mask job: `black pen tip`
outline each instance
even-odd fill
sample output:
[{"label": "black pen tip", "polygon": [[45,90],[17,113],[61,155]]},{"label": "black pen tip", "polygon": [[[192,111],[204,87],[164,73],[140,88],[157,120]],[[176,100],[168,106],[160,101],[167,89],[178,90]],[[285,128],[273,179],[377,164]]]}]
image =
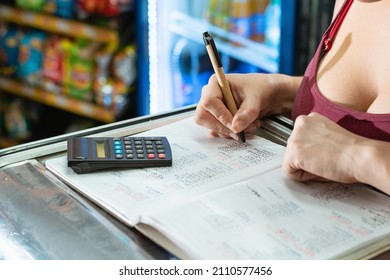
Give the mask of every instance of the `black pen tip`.
[{"label": "black pen tip", "polygon": [[205,46],[207,46],[211,44],[212,38],[210,34],[208,33],[210,32],[205,31],[207,32],[203,32],[203,39]]},{"label": "black pen tip", "polygon": [[245,134],[243,130],[242,132],[241,132],[238,134],[240,142],[243,143],[247,142],[246,141]]}]

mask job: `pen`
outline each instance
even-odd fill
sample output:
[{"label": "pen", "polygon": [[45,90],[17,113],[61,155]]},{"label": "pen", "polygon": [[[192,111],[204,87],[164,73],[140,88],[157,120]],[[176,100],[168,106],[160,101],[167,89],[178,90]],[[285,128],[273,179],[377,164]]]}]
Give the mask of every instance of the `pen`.
[{"label": "pen", "polygon": [[[227,80],[225,76],[221,60],[214,41],[212,37],[208,32],[203,32],[203,39],[209,56],[215,73],[217,77],[218,83],[222,91],[226,105],[229,110],[232,114],[234,116],[237,111],[237,106],[235,102]],[[246,142],[244,131],[241,131],[238,135],[241,142]]]}]

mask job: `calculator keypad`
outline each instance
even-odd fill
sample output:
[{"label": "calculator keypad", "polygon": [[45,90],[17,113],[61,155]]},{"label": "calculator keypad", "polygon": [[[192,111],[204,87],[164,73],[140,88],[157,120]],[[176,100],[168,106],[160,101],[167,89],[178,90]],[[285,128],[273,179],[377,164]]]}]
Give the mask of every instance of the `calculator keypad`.
[{"label": "calculator keypad", "polygon": [[114,138],[113,140],[115,159],[121,159],[125,158],[128,159],[164,159],[167,157],[163,141],[160,137],[136,137],[126,136],[128,137]]}]

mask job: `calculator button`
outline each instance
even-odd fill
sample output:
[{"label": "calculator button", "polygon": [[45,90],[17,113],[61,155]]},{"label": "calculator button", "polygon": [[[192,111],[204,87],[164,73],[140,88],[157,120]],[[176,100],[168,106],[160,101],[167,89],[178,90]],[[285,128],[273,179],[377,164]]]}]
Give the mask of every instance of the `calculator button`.
[{"label": "calculator button", "polygon": [[153,145],[146,145],[146,147],[145,145],[146,149],[153,149]]},{"label": "calculator button", "polygon": [[142,141],[138,140],[135,140],[134,143],[136,145],[142,145]]},{"label": "calculator button", "polygon": [[132,149],[129,149],[125,150],[125,153],[128,154],[132,154],[133,152],[133,150]]},{"label": "calculator button", "polygon": [[143,146],[141,145],[137,145],[134,147],[138,150],[142,150],[143,148]]},{"label": "calculator button", "polygon": [[130,145],[125,145],[125,149],[132,149],[132,146]]},{"label": "calculator button", "polygon": [[152,141],[161,140],[161,137],[145,137],[145,140],[151,140]]},{"label": "calculator button", "polygon": [[134,155],[132,154],[126,154],[126,158],[129,159],[133,159],[134,157]]},{"label": "calculator button", "polygon": [[137,152],[135,153],[139,154],[143,154],[143,150],[141,149],[139,149],[135,151]]},{"label": "calculator button", "polygon": [[147,158],[152,159],[156,158],[155,157],[154,152],[153,154],[149,153],[148,155],[147,153]]},{"label": "calculator button", "polygon": [[159,159],[165,159],[166,158],[166,154],[164,153],[159,153],[158,156]]},{"label": "calculator button", "polygon": [[133,143],[131,141],[127,140],[123,142],[125,143],[123,144],[127,145],[131,145]]},{"label": "calculator button", "polygon": [[161,154],[165,154],[165,153],[164,149],[159,149],[158,148],[157,153]]},{"label": "calculator button", "polygon": [[115,158],[118,159],[122,159],[123,157],[123,155],[122,154],[119,154],[115,155]]},{"label": "calculator button", "polygon": [[154,150],[152,149],[148,149],[145,151],[149,154],[154,154]]},{"label": "calculator button", "polygon": [[140,159],[144,159],[144,157],[145,159],[144,154],[137,154],[137,158]]}]

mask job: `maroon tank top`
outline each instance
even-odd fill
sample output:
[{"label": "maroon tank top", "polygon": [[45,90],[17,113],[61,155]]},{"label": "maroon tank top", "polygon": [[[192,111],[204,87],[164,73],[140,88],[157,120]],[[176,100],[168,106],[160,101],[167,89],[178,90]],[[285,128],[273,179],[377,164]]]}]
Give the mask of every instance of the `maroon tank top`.
[{"label": "maroon tank top", "polygon": [[340,11],[325,33],[317,50],[314,56],[308,65],[306,70],[295,100],[292,112],[292,119],[294,120],[300,115],[307,115],[312,112],[316,112],[332,120],[346,129],[356,134],[373,139],[386,141],[390,141],[390,114],[375,114],[353,110],[333,103],[322,95],[317,84],[317,74],[318,66],[323,54],[330,49],[331,45],[327,44],[330,36],[334,36],[338,29],[353,0],[346,0]]}]

